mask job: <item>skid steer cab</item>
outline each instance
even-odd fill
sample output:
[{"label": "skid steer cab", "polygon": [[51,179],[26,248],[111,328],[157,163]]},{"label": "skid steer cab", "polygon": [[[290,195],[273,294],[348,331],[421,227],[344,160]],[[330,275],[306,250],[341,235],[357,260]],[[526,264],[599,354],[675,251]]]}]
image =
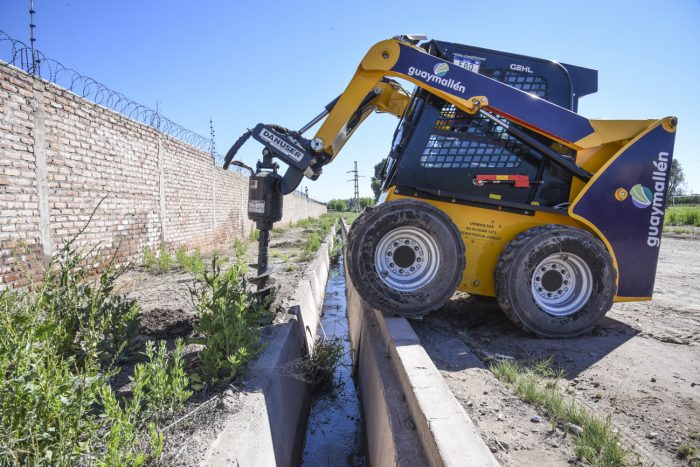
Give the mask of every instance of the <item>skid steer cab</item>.
[{"label": "skid steer cab", "polygon": [[[650,300],[653,292],[677,121],[675,117],[645,120],[591,120],[577,114],[578,99],[597,91],[597,71],[579,66],[415,36],[400,36],[375,44],[365,56],[344,92],[298,132],[263,123],[245,133],[227,154],[225,166],[231,164],[239,147],[251,136],[264,145],[263,158],[251,178],[249,214],[265,230],[281,217],[282,195],[294,190],[304,176],[316,180],[325,164],[331,163],[360,124],[373,112],[391,113],[400,119],[383,170],[381,204],[363,213],[353,224],[348,237],[347,262],[352,281],[367,303],[387,313],[418,318],[443,306],[456,290],[483,297],[494,297],[507,315],[523,329],[544,337],[571,337],[587,332],[600,322],[615,301]],[[258,277],[269,278],[263,233],[260,246],[265,261]],[[313,138],[302,136],[319,122],[323,122]],[[394,77],[416,85],[409,93]],[[288,167],[279,175],[277,159]]]}]

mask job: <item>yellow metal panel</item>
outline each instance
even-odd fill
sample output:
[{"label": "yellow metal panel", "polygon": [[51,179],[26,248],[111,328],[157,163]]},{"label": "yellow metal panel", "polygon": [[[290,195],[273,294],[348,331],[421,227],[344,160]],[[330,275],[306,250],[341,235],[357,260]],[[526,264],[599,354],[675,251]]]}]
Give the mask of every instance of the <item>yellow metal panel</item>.
[{"label": "yellow metal panel", "polygon": [[[534,227],[547,224],[569,225],[591,231],[586,226],[563,213],[559,214],[536,211],[533,216],[446,202],[422,199],[420,200],[439,208],[447,214],[459,229],[465,245],[466,265],[462,282],[457,290],[485,296],[495,296],[494,281],[494,273],[500,255],[505,247],[517,234]],[[409,199],[413,197],[396,194],[393,186],[387,192],[387,202],[398,199]]]},{"label": "yellow metal panel", "polygon": [[586,137],[576,142],[577,146],[586,149],[594,148],[610,142],[623,140],[632,138],[652,125],[657,120],[589,120],[591,125],[595,131]]}]

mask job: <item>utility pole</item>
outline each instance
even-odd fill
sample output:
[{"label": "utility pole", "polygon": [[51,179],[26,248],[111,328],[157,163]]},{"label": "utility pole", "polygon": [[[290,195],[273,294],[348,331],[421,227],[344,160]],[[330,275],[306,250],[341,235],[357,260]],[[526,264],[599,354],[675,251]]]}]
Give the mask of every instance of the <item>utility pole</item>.
[{"label": "utility pole", "polygon": [[357,166],[357,161],[354,161],[354,170],[349,171],[346,173],[350,173],[354,174],[354,178],[347,181],[354,181],[354,188],[353,209],[354,212],[360,212],[359,193],[359,178],[364,176],[359,175],[359,172]]}]

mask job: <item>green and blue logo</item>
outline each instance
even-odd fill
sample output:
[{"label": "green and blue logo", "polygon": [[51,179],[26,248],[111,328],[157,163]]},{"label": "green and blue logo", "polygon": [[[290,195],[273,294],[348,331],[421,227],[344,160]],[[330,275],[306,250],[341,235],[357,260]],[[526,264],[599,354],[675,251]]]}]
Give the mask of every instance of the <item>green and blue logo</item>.
[{"label": "green and blue logo", "polygon": [[653,198],[653,194],[651,189],[647,187],[640,184],[636,184],[631,188],[630,192],[630,196],[634,205],[638,208],[642,209],[647,208],[651,205]]},{"label": "green and blue logo", "polygon": [[448,64],[444,63],[439,63],[434,66],[434,74],[439,77],[441,77],[441,78],[445,76],[449,70],[449,68]]}]

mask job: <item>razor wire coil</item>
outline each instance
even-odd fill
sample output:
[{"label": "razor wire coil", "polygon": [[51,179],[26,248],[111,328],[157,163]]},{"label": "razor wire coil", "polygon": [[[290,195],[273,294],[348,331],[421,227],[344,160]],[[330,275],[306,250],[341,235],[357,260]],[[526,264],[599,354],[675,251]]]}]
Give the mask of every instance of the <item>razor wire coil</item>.
[{"label": "razor wire coil", "polygon": [[[48,57],[40,51],[30,47],[0,29],[0,60],[18,68],[34,76],[53,83],[85,99],[114,111],[130,119],[147,125],[159,131],[210,154],[216,165],[221,166],[223,162],[223,156],[216,153],[213,139],[205,137],[174,122],[150,107],[137,103],[118,91],[113,90],[102,83],[90,77],[84,75],[54,59]],[[237,173],[245,173],[240,168],[234,168]]]}]

